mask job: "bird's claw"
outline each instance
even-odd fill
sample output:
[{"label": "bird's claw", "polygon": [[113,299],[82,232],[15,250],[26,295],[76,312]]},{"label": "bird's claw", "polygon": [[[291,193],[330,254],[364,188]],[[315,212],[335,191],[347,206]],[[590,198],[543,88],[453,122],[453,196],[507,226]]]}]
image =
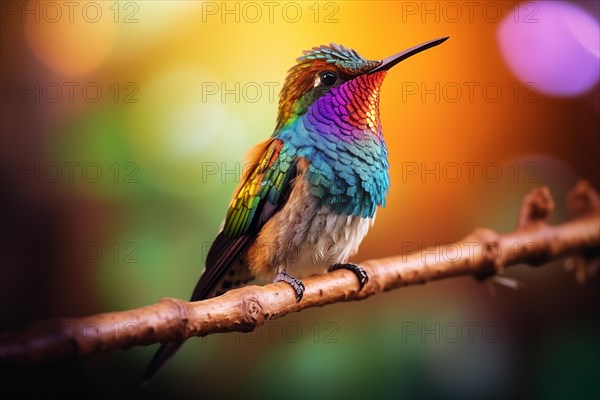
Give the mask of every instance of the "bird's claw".
[{"label": "bird's claw", "polygon": [[329,269],[328,272],[334,271],[340,269],[344,269],[348,270],[352,272],[357,276],[359,283],[359,291],[362,290],[365,285],[369,279],[366,271],[362,268],[355,264],[349,263],[340,263],[338,264],[332,264]]},{"label": "bird's claw", "polygon": [[296,294],[296,302],[300,302],[303,296],[305,289],[305,287],[302,281],[292,276],[285,271],[282,271],[278,273],[273,282],[275,283],[280,282],[285,282],[289,284],[294,290]]}]

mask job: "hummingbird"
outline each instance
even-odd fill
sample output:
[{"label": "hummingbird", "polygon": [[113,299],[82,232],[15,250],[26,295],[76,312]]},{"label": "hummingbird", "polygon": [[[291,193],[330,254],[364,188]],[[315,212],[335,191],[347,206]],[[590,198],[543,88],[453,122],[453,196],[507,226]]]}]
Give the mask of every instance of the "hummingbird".
[{"label": "hummingbird", "polygon": [[[240,287],[255,279],[285,282],[293,289],[297,302],[301,301],[305,287],[300,277],[345,268],[357,276],[360,291],[369,280],[365,270],[346,261],[357,252],[361,242],[374,222],[377,207],[384,207],[390,183],[388,153],[381,126],[379,107],[381,85],[389,69],[415,54],[443,43],[449,37],[443,37],[413,47],[382,60],[366,60],[354,50],[337,44],[323,45],[304,52],[289,71],[280,94],[278,116],[273,134],[266,140],[253,147],[245,157],[249,165],[234,192],[223,226],[207,253],[206,267],[191,296],[191,302],[218,296],[233,288]],[[144,381],[148,382],[184,342],[162,343],[144,373]]]}]

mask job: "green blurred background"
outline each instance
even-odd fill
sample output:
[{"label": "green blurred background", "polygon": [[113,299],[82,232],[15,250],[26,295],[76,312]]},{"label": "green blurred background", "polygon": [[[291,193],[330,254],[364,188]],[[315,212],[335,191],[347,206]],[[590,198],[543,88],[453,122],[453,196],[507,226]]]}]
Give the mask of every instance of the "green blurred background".
[{"label": "green blurred background", "polygon": [[[581,177],[600,188],[600,100],[597,79],[577,94],[558,95],[535,80],[523,80],[501,45],[500,26],[507,20],[520,24],[544,3],[465,2],[317,1],[278,2],[118,1],[78,2],[10,1],[2,3],[1,60],[0,233],[2,330],[18,329],[44,317],[73,317],[149,305],[164,297],[188,298],[244,166],[240,159],[248,148],[273,132],[278,95],[287,70],[304,49],[334,41],[353,48],[366,58],[380,59],[424,41],[448,35],[451,39],[391,70],[382,89],[381,116],[390,154],[392,184],[386,207],[378,212],[376,223],[354,261],[396,255],[413,246],[427,246],[456,241],[478,226],[505,232],[514,229],[521,199],[533,186],[548,185],[558,206],[550,221],[557,223],[570,217],[564,201],[568,190]],[[599,283],[596,276],[579,286],[560,261],[538,270],[521,265],[506,272],[524,285],[517,291],[498,286],[494,297],[487,286],[467,277],[398,290],[355,303],[337,304],[284,317],[250,334],[228,334],[190,340],[152,385],[141,387],[140,375],[156,347],[140,347],[37,368],[2,369],[3,391],[24,396],[223,398],[502,398],[509,397],[564,398],[600,396],[597,376],[600,369]],[[598,22],[598,2],[574,2],[576,8]],[[572,43],[561,44],[571,49],[582,39],[574,34]]]}]

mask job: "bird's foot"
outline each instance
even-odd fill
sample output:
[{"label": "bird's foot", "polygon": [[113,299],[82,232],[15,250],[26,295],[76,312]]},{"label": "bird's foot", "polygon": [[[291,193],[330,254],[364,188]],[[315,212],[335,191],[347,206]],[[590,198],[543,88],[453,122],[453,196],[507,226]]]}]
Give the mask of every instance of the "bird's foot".
[{"label": "bird's foot", "polygon": [[328,270],[330,272],[340,269],[345,269],[353,272],[357,277],[359,281],[359,292],[365,285],[369,279],[366,271],[362,268],[355,264],[349,263],[343,263],[339,264],[332,264]]},{"label": "bird's foot", "polygon": [[275,278],[273,282],[275,283],[280,282],[285,282],[289,284],[294,290],[296,294],[296,298],[297,302],[300,302],[303,296],[305,289],[305,287],[302,281],[292,276],[285,271],[280,271]]}]

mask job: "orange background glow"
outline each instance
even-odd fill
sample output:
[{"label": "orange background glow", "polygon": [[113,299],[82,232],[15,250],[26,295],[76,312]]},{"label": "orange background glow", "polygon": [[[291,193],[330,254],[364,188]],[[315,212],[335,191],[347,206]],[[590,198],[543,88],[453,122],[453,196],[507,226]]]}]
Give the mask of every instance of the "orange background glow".
[{"label": "orange background glow", "polygon": [[[303,50],[332,41],[354,49],[367,59],[381,59],[427,40],[449,35],[451,39],[392,68],[383,84],[380,112],[391,163],[391,193],[354,261],[399,254],[410,248],[455,242],[479,226],[506,232],[514,229],[521,200],[532,187],[548,185],[557,203],[551,223],[567,220],[566,193],[581,178],[600,189],[600,93],[597,84],[577,97],[546,96],[534,82],[520,82],[503,57],[498,41],[498,27],[505,17],[521,22],[544,2],[474,2],[471,10],[463,2],[377,1],[216,2],[188,1],[9,2],[2,3],[0,180],[1,184],[2,329],[17,329],[44,317],[72,317],[149,305],[164,297],[188,298],[244,166],[241,156],[254,144],[270,136],[276,123],[277,97],[288,70]],[[597,396],[598,348],[598,276],[580,287],[559,262],[538,270],[519,265],[506,273],[525,285],[517,291],[498,286],[494,297],[485,285],[467,277],[394,291],[357,303],[338,304],[285,317],[253,336],[230,334],[189,341],[151,387],[139,387],[139,378],[155,347],[136,348],[102,355],[73,364],[11,372],[16,384],[36,379],[41,385],[20,390],[33,394],[93,391],[99,397],[119,395],[145,398],[210,396],[243,398],[414,397]],[[492,323],[504,332],[498,341],[482,340],[482,326]],[[573,2],[598,21],[598,2]],[[463,328],[461,341],[446,340],[443,328]],[[467,340],[466,323],[476,323],[476,341]]]}]

